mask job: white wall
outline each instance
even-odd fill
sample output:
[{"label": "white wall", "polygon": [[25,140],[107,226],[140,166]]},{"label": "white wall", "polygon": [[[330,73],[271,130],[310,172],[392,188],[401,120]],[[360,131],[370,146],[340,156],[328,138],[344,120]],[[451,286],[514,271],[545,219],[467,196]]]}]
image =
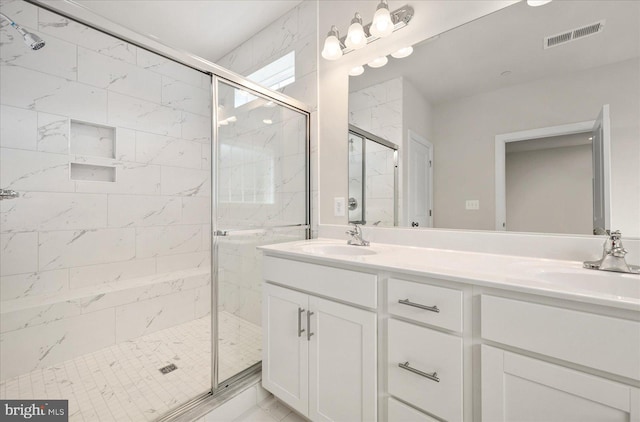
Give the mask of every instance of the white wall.
[{"label": "white wall", "polygon": [[528,151],[507,153],[505,162],[507,231],[522,232],[579,234],[590,235],[593,229],[592,174],[592,148],[589,144],[564,147],[537,149]]},{"label": "white wall", "polygon": [[[433,139],[436,155],[434,167],[434,226],[446,228],[493,230],[495,222],[494,161],[495,136],[499,134],[584,121],[595,120],[603,104],[611,104],[612,219],[612,229],[621,229],[626,236],[640,236],[640,123],[638,116],[640,112],[640,81],[637,77],[639,63],[637,59],[571,74],[539,80],[437,105],[433,109],[434,132]],[[480,211],[468,211],[464,209],[466,199],[479,199]]]}]

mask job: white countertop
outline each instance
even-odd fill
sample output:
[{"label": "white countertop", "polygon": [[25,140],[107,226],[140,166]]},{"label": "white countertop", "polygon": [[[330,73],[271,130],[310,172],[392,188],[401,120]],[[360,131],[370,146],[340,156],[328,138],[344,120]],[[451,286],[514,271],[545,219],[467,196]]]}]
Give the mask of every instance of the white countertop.
[{"label": "white countertop", "polygon": [[367,247],[352,246],[348,248],[365,248],[369,255],[352,255],[327,252],[322,248],[347,247],[346,241],[331,239],[313,239],[258,247],[265,255],[306,260],[322,264],[330,264],[364,269],[390,271],[418,276],[426,276],[473,285],[504,289],[632,310],[640,312],[640,275],[582,269],[582,262],[544,259],[525,257],[384,244],[373,244]]}]

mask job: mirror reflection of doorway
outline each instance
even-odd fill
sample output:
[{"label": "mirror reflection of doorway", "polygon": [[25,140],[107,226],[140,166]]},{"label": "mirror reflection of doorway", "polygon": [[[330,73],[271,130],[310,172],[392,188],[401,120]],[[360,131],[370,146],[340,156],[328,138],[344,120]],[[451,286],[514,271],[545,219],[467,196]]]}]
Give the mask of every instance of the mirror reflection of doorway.
[{"label": "mirror reflection of doorway", "polygon": [[547,232],[573,234],[598,234],[610,228],[610,152],[609,105],[604,105],[596,120],[501,135],[496,136],[496,228],[509,231],[528,232]]},{"label": "mirror reflection of doorway", "polygon": [[390,226],[397,225],[397,146],[389,141],[374,135],[350,124],[349,129],[349,198],[348,202],[349,222],[359,224]]},{"label": "mirror reflection of doorway", "polygon": [[588,132],[508,143],[506,147],[505,169],[506,173],[506,206],[508,230],[522,232],[546,232],[577,234],[592,234],[592,148],[590,139],[592,135]]}]

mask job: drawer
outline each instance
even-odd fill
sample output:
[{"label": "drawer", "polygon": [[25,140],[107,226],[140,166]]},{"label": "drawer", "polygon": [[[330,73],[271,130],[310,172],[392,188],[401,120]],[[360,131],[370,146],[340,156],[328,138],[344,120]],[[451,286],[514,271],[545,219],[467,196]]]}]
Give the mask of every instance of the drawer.
[{"label": "drawer", "polygon": [[[458,332],[462,332],[462,292],[458,290],[391,278],[388,282],[387,292],[389,313],[395,315]],[[408,300],[410,304],[399,302]],[[437,306],[437,312],[433,308]]]},{"label": "drawer", "polygon": [[263,278],[268,281],[298,289],[370,308],[377,308],[377,279],[376,275],[341,269],[320,265],[273,257],[265,256],[263,260]]},{"label": "drawer", "polygon": [[640,380],[640,323],[638,322],[544,305],[486,295],[481,295],[481,336],[486,339],[538,353],[634,379]]},{"label": "drawer", "polygon": [[[463,387],[462,366],[462,339],[452,335],[446,334],[398,320],[390,319],[388,325],[388,392],[402,400],[440,418],[451,421],[462,421],[462,391]],[[413,369],[423,373],[415,373],[398,365],[407,363]],[[438,382],[424,375],[437,373]]]},{"label": "drawer", "polygon": [[440,422],[435,419],[414,409],[411,407],[393,398],[389,397],[388,400],[388,416],[387,420],[390,422]]}]

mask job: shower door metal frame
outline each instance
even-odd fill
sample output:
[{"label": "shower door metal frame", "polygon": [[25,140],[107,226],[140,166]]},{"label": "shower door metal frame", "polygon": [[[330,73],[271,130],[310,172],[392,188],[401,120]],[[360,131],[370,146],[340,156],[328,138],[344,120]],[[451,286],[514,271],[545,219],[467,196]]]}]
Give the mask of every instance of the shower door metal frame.
[{"label": "shower door metal frame", "polygon": [[394,180],[394,195],[393,202],[394,226],[398,226],[399,217],[398,214],[398,190],[399,186],[398,173],[398,155],[399,147],[394,143],[369,132],[349,123],[348,128],[348,133],[352,133],[360,137],[363,140],[361,156],[362,154],[362,212],[361,221],[357,224],[366,224],[365,210],[366,198],[366,180],[366,141],[368,140],[393,150]]},{"label": "shower door metal frame", "polygon": [[[212,75],[212,98],[216,108],[218,104],[218,83],[223,83],[235,89],[245,90],[256,96],[273,101],[277,104],[302,114],[305,118],[305,185],[306,189],[305,200],[305,223],[301,224],[274,226],[268,229],[291,228],[298,227],[306,229],[305,237],[309,240],[311,233],[311,189],[310,166],[310,112],[302,110],[267,94],[259,92],[239,83],[227,79],[221,76]],[[217,184],[219,180],[217,163],[218,165],[219,138],[217,122],[218,118],[217,113],[212,113],[211,172],[212,187],[211,198],[211,244],[212,258],[218,256],[218,239],[229,235],[229,231],[221,231],[217,226],[217,207],[219,190]],[[214,318],[214,309],[217,317],[218,291],[218,259],[212,259],[212,336],[215,340],[212,345],[212,381],[214,393],[221,388],[226,388],[236,379],[242,379],[244,374],[260,370],[261,361],[228,379],[224,386],[220,387],[218,360],[218,318]],[[253,231],[244,229],[238,229],[238,233]]]},{"label": "shower door metal frame", "polygon": [[217,189],[213,189],[214,183],[214,176],[217,172],[217,148],[218,144],[217,121],[217,82],[222,81],[227,84],[246,90],[258,96],[267,98],[282,106],[301,113],[306,117],[305,146],[306,172],[306,238],[310,238],[311,230],[310,127],[311,108],[303,102],[258,84],[240,75],[215,64],[210,61],[180,49],[169,46],[155,39],[150,35],[143,34],[115,23],[92,11],[88,8],[70,0],[51,2],[43,0],[23,0],[26,2],[64,17],[103,33],[208,75],[211,81],[212,124],[211,129],[211,205],[211,302],[212,334],[212,385],[210,391],[197,396],[161,417],[158,421],[171,420],[209,399],[220,395],[226,388],[242,382],[260,370],[260,362],[227,380],[224,386],[219,386],[218,374],[217,333],[217,260],[213,258],[218,249],[215,233],[215,209]]}]

